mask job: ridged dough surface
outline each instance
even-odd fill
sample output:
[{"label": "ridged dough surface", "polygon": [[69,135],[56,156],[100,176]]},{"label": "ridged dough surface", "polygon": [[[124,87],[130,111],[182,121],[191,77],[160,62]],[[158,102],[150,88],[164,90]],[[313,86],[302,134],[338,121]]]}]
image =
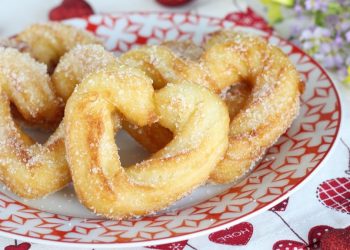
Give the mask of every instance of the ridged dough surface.
[{"label": "ridged dough surface", "polygon": [[[217,183],[227,183],[236,180],[247,172],[264,153],[288,128],[298,113],[300,104],[300,95],[303,90],[304,86],[297,71],[286,55],[278,48],[267,43],[264,39],[230,31],[220,31],[211,35],[202,50],[196,49],[189,43],[170,42],[159,46],[146,46],[126,53],[120,58],[124,63],[143,69],[154,81],[155,87],[159,88],[168,82],[177,83],[184,81],[189,81],[206,87],[221,96],[228,106],[231,120],[230,124],[229,147],[225,157],[218,165],[211,175],[210,181]],[[128,132],[138,141],[152,152],[163,146],[170,140],[170,133],[157,125],[152,125],[152,127],[140,128],[125,126]],[[189,52],[189,48],[195,50],[194,54]],[[159,140],[156,138],[159,133]]]},{"label": "ridged dough surface", "polygon": [[101,41],[91,33],[66,24],[55,22],[49,22],[45,23],[33,24],[15,36],[14,40],[25,45],[26,49],[31,55],[35,59],[47,65],[50,72],[51,72],[58,62],[61,56],[62,56],[68,51],[78,45],[89,44],[101,44]]},{"label": "ridged dough surface", "polygon": [[46,72],[46,65],[37,62],[27,54],[23,54],[16,50],[11,48],[0,48],[0,150],[0,180],[13,192],[22,197],[29,198],[37,198],[46,195],[59,189],[69,182],[70,176],[65,159],[65,151],[62,126],[58,128],[45,144],[36,143],[24,133],[21,129],[15,122],[12,117],[10,104],[15,105],[17,109],[25,119],[35,122],[44,119],[48,120],[55,119],[59,116],[62,108],[60,102],[50,87],[50,79]]},{"label": "ridged dough surface", "polygon": [[[120,65],[109,67],[88,76],[76,89],[67,102],[65,124],[67,155],[76,192],[80,201],[88,208],[99,214],[109,218],[118,219],[144,215],[160,210],[192,191],[192,189],[206,182],[213,169],[223,156],[227,148],[229,117],[226,106],[217,96],[201,86],[190,83],[169,84],[154,93],[152,81],[144,72],[137,69]],[[149,159],[135,165],[124,168],[120,165],[118,150],[114,138],[120,119],[116,119],[116,114],[121,114],[129,121],[140,126],[146,125],[159,119],[159,123],[174,133],[174,138],[167,146],[156,153]]]}]

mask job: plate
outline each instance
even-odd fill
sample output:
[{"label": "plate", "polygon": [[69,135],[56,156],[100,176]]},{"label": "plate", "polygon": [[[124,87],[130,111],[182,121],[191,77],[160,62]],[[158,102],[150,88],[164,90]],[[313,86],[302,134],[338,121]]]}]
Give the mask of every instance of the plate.
[{"label": "plate", "polygon": [[[126,247],[167,243],[186,239],[219,230],[248,219],[273,206],[287,197],[310,178],[330,154],[338,134],[341,121],[341,107],[339,97],[334,84],[324,70],[309,56],[289,42],[269,33],[265,33],[254,26],[254,22],[247,22],[251,26],[241,26],[234,22],[211,17],[190,14],[148,13],[123,13],[111,15],[95,15],[84,18],[67,20],[69,24],[92,31],[105,40],[105,44],[108,49],[118,52],[126,51],[143,44],[157,44],[165,40],[180,40],[191,39],[197,43],[202,43],[208,33],[224,28],[250,32],[264,37],[271,43],[281,48],[296,66],[306,83],[306,90],[302,97],[301,112],[290,128],[266,154],[246,179],[235,185],[208,185],[200,188],[168,209],[155,215],[129,220],[115,221],[99,218],[90,213],[76,200],[73,189],[69,186],[63,190],[40,200],[34,201],[23,200],[5,190],[0,192],[0,235],[35,242],[57,245],[68,245],[72,247]],[[118,137],[123,163],[128,164],[144,158],[147,154],[125,133],[121,132]]]}]

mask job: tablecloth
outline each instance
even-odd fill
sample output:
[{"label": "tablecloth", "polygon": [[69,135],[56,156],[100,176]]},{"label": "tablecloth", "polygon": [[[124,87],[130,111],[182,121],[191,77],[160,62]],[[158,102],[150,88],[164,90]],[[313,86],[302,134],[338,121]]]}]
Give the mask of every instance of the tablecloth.
[{"label": "tablecloth", "polygon": [[[323,233],[332,228],[344,228],[350,226],[350,202],[340,204],[336,197],[350,197],[350,115],[349,111],[350,97],[350,90],[339,83],[337,76],[330,73],[341,93],[343,112],[343,124],[340,134],[341,139],[336,145],[332,155],[323,165],[315,176],[287,199],[271,209],[235,226],[207,235],[173,243],[148,247],[159,249],[230,249],[234,248],[241,249],[304,249],[308,248],[319,249],[319,240]],[[247,5],[243,2],[227,0],[214,1],[206,0],[193,1],[189,4],[174,8],[168,8],[158,4],[154,1],[130,0],[117,1],[109,0],[99,1],[88,1],[95,13],[101,13],[125,11],[169,11],[190,12],[221,17],[233,12],[247,12]],[[12,35],[34,22],[47,21],[51,10],[61,4],[60,0],[43,1],[37,0],[18,1],[6,0],[0,0],[0,37]],[[33,250],[48,249],[73,249],[54,246],[49,246],[0,237],[0,247],[9,250],[24,250],[29,249]],[[320,200],[319,192],[334,188],[334,197],[330,197],[328,203]],[[255,1],[247,1],[249,6],[264,16],[264,9]],[[277,26],[277,34],[280,30],[284,36],[289,36],[283,23]]]}]

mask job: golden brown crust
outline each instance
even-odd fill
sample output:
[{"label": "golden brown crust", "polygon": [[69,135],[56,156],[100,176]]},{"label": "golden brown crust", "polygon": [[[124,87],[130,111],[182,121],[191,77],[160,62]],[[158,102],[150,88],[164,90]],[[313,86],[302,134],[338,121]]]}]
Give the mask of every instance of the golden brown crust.
[{"label": "golden brown crust", "polygon": [[[47,65],[53,68],[62,55],[72,48],[79,44],[100,43],[95,36],[67,25],[55,23],[46,23],[32,26],[0,45],[0,111],[1,115],[0,126],[1,133],[0,154],[0,180],[17,195],[26,198],[39,198],[62,188],[71,180],[65,156],[65,150],[62,118],[63,114],[63,102],[52,89],[52,83],[48,74]],[[21,122],[25,119],[26,125],[43,127],[52,126],[61,123],[45,144],[36,143],[22,131],[20,127],[12,118],[13,113]],[[45,65],[36,61],[27,54],[20,53],[20,51],[28,52],[36,59],[47,64]],[[72,92],[67,88],[65,98]],[[58,72],[54,77],[60,77]],[[74,77],[81,77],[77,73]],[[11,113],[11,106],[15,107]]]},{"label": "golden brown crust", "polygon": [[151,153],[155,153],[167,145],[173,138],[172,132],[168,129],[163,127],[158,123],[147,125],[142,127],[132,124],[125,120],[122,120],[122,125],[125,130],[138,142]]},{"label": "golden brown crust", "polygon": [[92,34],[84,30],[78,29],[72,26],[56,22],[50,22],[46,23],[36,24],[30,26],[15,36],[15,41],[25,44],[30,55],[38,61],[47,64],[50,73],[57,64],[61,56],[62,56],[68,51],[78,45],[89,44],[101,44],[100,40]]},{"label": "golden brown crust", "polygon": [[111,64],[115,64],[116,60],[115,56],[111,53],[106,51],[103,46],[95,44],[90,44],[86,45],[77,45],[63,56],[61,57],[59,62],[52,75],[52,79],[53,87],[58,95],[66,102],[73,91],[76,85],[82,81],[84,77],[90,74]]},{"label": "golden brown crust", "polygon": [[[141,58],[148,63],[148,67],[153,66],[153,71],[157,71],[161,76],[162,82],[171,82],[176,83],[188,81],[202,85],[216,92],[221,92],[221,96],[229,108],[231,121],[230,126],[230,146],[224,159],[213,172],[211,176],[211,182],[222,183],[232,182],[242,176],[285,131],[289,127],[299,110],[299,98],[303,90],[303,84],[296,69],[285,55],[276,47],[270,45],[263,39],[229,31],[221,31],[213,34],[207,42],[201,55],[197,53],[193,56],[186,50],[192,47],[191,43],[182,43],[174,42],[166,43],[160,47],[145,47],[126,53],[122,56],[122,61],[135,67],[140,66],[134,59]],[[164,135],[162,139],[159,143],[156,136],[149,140],[149,134],[157,134],[160,128],[148,128],[146,132],[137,133],[141,129],[136,127],[135,131],[128,130],[135,139],[152,151],[164,144]],[[170,49],[164,48],[167,45]],[[154,77],[155,73],[149,76]],[[158,82],[158,77],[154,82]]]},{"label": "golden brown crust", "polygon": [[[190,81],[197,82],[209,88],[210,82],[201,72],[199,67],[189,68],[186,59],[193,60],[198,59],[202,52],[202,48],[189,41],[167,41],[158,46],[143,46],[137,49],[132,50],[125,53],[119,58],[120,62],[143,70],[153,81],[153,85],[155,89],[160,89],[168,83],[180,83]],[[137,141],[149,151],[153,153],[164,147],[168,143],[173,139],[172,132],[158,124],[153,124],[141,128],[138,126],[127,121],[123,121],[122,124],[124,129]],[[211,89],[216,87],[210,87]]]},{"label": "golden brown crust", "polygon": [[0,79],[2,92],[6,93],[11,102],[15,105],[19,113],[27,120],[33,122],[40,122],[38,121],[48,122],[56,119],[56,114],[60,113],[62,109],[61,103],[51,88],[51,82],[49,77],[46,72],[46,65],[38,63],[27,54],[23,54],[15,49],[9,48],[4,48],[0,47]]},{"label": "golden brown crust", "polygon": [[[251,85],[252,89],[250,94],[242,109],[231,119],[230,125],[229,148],[224,159],[218,165],[211,175],[211,181],[218,183],[225,183],[233,181],[249,170],[250,167],[262,156],[266,149],[272,145],[286,130],[291,124],[295,117],[298,113],[300,101],[300,77],[295,68],[286,56],[277,48],[270,45],[262,39],[226,31],[223,31],[215,35],[208,41],[204,56],[207,60],[211,60],[212,65],[216,58],[216,55],[220,52],[231,56],[231,61],[227,56],[225,63],[220,65],[219,67],[215,64],[215,69],[224,72],[234,67],[230,74],[224,77],[220,77],[221,84],[229,86],[233,79]],[[214,67],[209,66],[213,71]]]},{"label": "golden brown crust", "polygon": [[0,132],[1,136],[0,151],[0,180],[17,195],[27,198],[37,198],[48,194],[61,188],[70,181],[70,176],[65,159],[65,152],[62,129],[58,128],[45,144],[41,145],[33,142],[20,128],[14,121],[11,114],[11,103],[17,107],[18,112],[29,121],[35,122],[43,120],[48,121],[55,119],[54,115],[61,110],[61,104],[50,87],[50,80],[46,72],[46,67],[32,59],[28,54],[22,54],[17,50],[10,48],[0,48],[0,118]]},{"label": "golden brown crust", "polygon": [[[197,186],[205,183],[210,173],[226,151],[227,145],[229,118],[227,109],[223,103],[218,97],[199,85],[186,83],[170,84],[155,93],[152,86],[152,81],[142,71],[129,67],[115,65],[92,74],[83,80],[69,99],[66,108],[65,124],[67,155],[75,189],[79,199],[84,205],[96,213],[109,218],[118,219],[144,215],[158,211],[184,196]],[[114,116],[116,110],[123,114],[124,119],[141,126],[154,122],[154,112],[158,115],[160,124],[170,129],[174,134],[174,139],[163,149],[154,154],[150,159],[125,169],[121,167],[114,139],[116,127],[114,122],[120,122],[120,118]]]}]

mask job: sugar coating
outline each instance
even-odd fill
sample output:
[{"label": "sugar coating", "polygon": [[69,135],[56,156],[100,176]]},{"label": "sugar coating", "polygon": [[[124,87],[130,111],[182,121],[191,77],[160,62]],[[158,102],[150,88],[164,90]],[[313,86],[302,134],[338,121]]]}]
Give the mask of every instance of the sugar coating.
[{"label": "sugar coating", "polygon": [[0,47],[9,48],[13,48],[19,50],[21,52],[26,52],[28,49],[28,45],[26,43],[19,41],[15,40],[17,39],[6,38],[4,39],[0,39]]},{"label": "sugar coating", "polygon": [[263,39],[239,33],[224,31],[213,35],[207,42],[205,53],[208,59],[217,52],[222,51],[230,55],[231,59],[222,54],[222,58],[227,58],[223,67],[224,75],[217,75],[218,79],[227,80],[227,86],[223,89],[221,96],[227,103],[230,108],[231,103],[237,101],[231,91],[231,79],[252,87],[248,96],[245,91],[241,92],[246,100],[241,101],[242,109],[231,113],[230,134],[230,145],[225,157],[212,174],[212,182],[228,182],[236,179],[249,170],[254,163],[260,158],[268,147],[272,145],[289,126],[299,111],[300,78],[295,68],[286,56],[277,48],[269,44]]},{"label": "sugar coating", "polygon": [[[37,24],[31,26],[13,38],[2,41],[0,45],[0,96],[1,100],[0,107],[1,118],[0,125],[0,178],[5,184],[9,188],[18,195],[27,198],[35,198],[44,196],[61,188],[71,180],[65,157],[64,132],[63,122],[44,144],[37,143],[27,136],[13,120],[9,104],[14,104],[25,120],[33,122],[43,121],[48,122],[58,118],[62,108],[62,102],[52,89],[52,84],[48,72],[47,66],[52,67],[59,58],[68,50],[79,44],[100,43],[99,39],[87,32],[60,23],[50,23],[46,24]],[[20,53],[25,51],[31,54]],[[39,63],[35,59],[45,63]]]},{"label": "sugar coating", "polygon": [[[144,110],[143,96],[154,98],[144,88],[152,87],[152,78],[145,81],[135,81],[130,86],[130,81],[148,77],[143,70],[134,70],[143,66],[140,61],[131,59],[126,61],[135,68],[119,64],[114,58],[107,60],[102,47],[96,45],[88,46],[78,45],[71,54],[67,54],[63,57],[61,66],[56,69],[56,73],[71,81],[84,82],[83,86],[75,87],[77,83],[72,84],[73,98],[69,103],[82,103],[77,109],[89,104],[89,109],[82,109],[87,113],[75,114],[75,109],[67,109],[67,117],[90,118],[91,122],[72,120],[60,130],[44,145],[34,143],[29,146],[20,139],[21,135],[14,123],[9,122],[1,132],[9,137],[2,144],[14,147],[14,154],[27,168],[32,169],[44,162],[49,167],[55,164],[54,160],[46,158],[53,152],[52,147],[62,139],[65,130],[69,132],[76,128],[93,127],[89,130],[97,140],[87,143],[88,151],[80,150],[70,151],[79,144],[79,140],[69,141],[69,160],[78,166],[82,166],[96,154],[99,160],[88,165],[88,173],[94,178],[89,181],[95,188],[97,199],[101,199],[109,192],[115,192],[112,197],[122,204],[130,198],[127,193],[116,191],[124,186],[115,185],[114,178],[118,175],[127,175],[121,183],[127,181],[130,188],[151,189],[165,186],[177,175],[181,175],[181,171],[172,173],[170,163],[183,164],[188,156],[206,152],[206,158],[214,157],[213,162],[222,161],[216,169],[219,173],[216,181],[221,182],[220,170],[232,181],[239,177],[230,173],[232,166],[240,165],[235,169],[241,174],[247,171],[264,152],[288,127],[298,111],[299,105],[299,92],[294,90],[301,80],[294,67],[278,49],[268,44],[262,39],[229,32],[222,32],[213,36],[202,49],[189,43],[162,45],[170,47],[171,51],[161,50],[156,46],[147,47],[143,52],[147,52],[148,57],[147,62],[155,67],[168,83],[166,87],[155,94],[154,107]],[[134,115],[140,114],[140,124],[158,120],[163,125],[174,132],[173,141],[146,161],[119,172],[101,159],[108,152],[114,160],[119,161],[116,145],[105,143],[114,138],[102,131],[116,131],[120,126],[120,118],[109,113],[115,107],[129,119],[134,119]],[[225,135],[220,137],[218,132],[211,134],[210,131],[223,131],[222,119],[225,115],[214,108],[225,109],[220,100],[209,95],[205,98],[196,93],[196,87],[188,88],[191,82],[198,83],[216,92],[220,91],[220,97],[227,102],[228,107],[238,104],[242,107],[231,113],[230,136],[230,149],[223,157]],[[4,66],[3,75],[13,83],[13,92],[27,94],[22,84],[27,80],[24,74],[8,71]],[[206,177],[181,193],[163,198],[165,205],[180,198],[208,179],[209,171]],[[119,208],[113,206],[101,213],[108,217],[137,215],[138,212],[128,211],[126,215],[118,215]],[[80,33],[74,31],[69,39],[63,43],[66,48],[80,40]],[[148,193],[140,191],[133,201],[134,206],[140,207]],[[109,82],[117,82],[121,85],[119,89],[109,86],[117,98],[111,98],[111,93],[107,87]],[[50,30],[43,35],[52,43],[58,42]],[[51,24],[47,26],[57,34],[62,30],[61,25]],[[98,206],[82,200],[91,209],[97,213],[101,211]],[[226,63],[213,64],[210,53]],[[236,82],[245,85],[249,85],[251,89],[235,88]],[[8,158],[0,159],[0,164],[9,164],[12,160]],[[111,61],[120,68],[117,72],[110,68]],[[81,186],[86,181],[75,178],[74,183]],[[127,98],[134,98],[136,105],[128,105]],[[19,168],[8,168],[8,173],[15,174]],[[32,186],[26,186],[26,192],[33,193]],[[276,126],[271,132],[265,129],[272,125]],[[97,126],[96,116],[104,124]],[[204,124],[206,129],[192,129]],[[169,171],[164,173],[160,171],[167,166]],[[154,209],[146,209],[146,213],[153,213]],[[198,158],[195,166],[204,159]],[[103,80],[93,77],[103,75]],[[286,119],[279,124],[276,124],[281,118]],[[247,151],[235,152],[247,147]],[[5,147],[0,144],[0,149],[6,151]],[[211,170],[217,164],[211,163]],[[142,132],[138,125],[134,128]],[[155,194],[154,203],[159,198]],[[213,101],[208,106],[208,99]],[[29,114],[36,115],[38,111]],[[186,169],[189,176],[191,171]],[[94,196],[95,192],[88,194]],[[147,115],[142,113],[148,111]]]},{"label": "sugar coating", "polygon": [[67,100],[73,91],[75,86],[81,82],[88,75],[106,67],[109,65],[118,63],[116,59],[112,53],[108,52],[101,45],[91,44],[89,45],[78,45],[65,54],[60,60],[52,76],[53,85],[58,95]]},{"label": "sugar coating", "polygon": [[[230,146],[226,156],[215,172],[222,177],[216,177],[216,182],[230,182],[252,165],[270,145],[274,143],[277,139],[290,125],[296,115],[299,106],[300,86],[300,76],[291,62],[278,48],[267,43],[264,39],[242,33],[227,31],[219,31],[211,36],[202,48],[189,42],[180,42],[174,41],[166,42],[159,46],[145,46],[126,53],[121,58],[134,67],[144,67],[144,62],[152,66],[168,84],[188,81],[202,85],[219,94],[228,106],[231,119],[230,126]],[[176,104],[180,100],[173,100],[169,107]],[[137,133],[143,135],[142,129],[138,128]],[[177,121],[180,114],[173,114]],[[180,125],[175,121],[175,129]],[[171,48],[170,51],[163,47]],[[136,139],[141,137],[136,135]]]},{"label": "sugar coating", "polygon": [[203,52],[203,48],[202,47],[195,44],[191,41],[168,41],[163,43],[160,45],[166,46],[172,50],[176,55],[183,59],[190,59],[194,61],[199,60]]},{"label": "sugar coating", "polygon": [[[68,102],[66,109],[66,137],[68,162],[71,166],[74,184],[80,200],[93,211],[108,217],[119,218],[153,212],[158,207],[163,207],[180,198],[195,187],[205,182],[211,170],[221,158],[227,144],[228,116],[225,106],[216,96],[204,88],[187,82],[175,84],[170,84],[153,94],[152,82],[143,71],[127,66],[118,64],[112,67],[108,67],[90,75],[77,87]],[[163,149],[145,161],[125,169],[120,166],[119,158],[114,140],[115,127],[114,123],[117,118],[113,116],[115,110],[119,111],[126,120],[134,119],[134,123],[140,126],[144,120],[148,121],[156,113],[160,123],[174,131],[175,135],[173,141]],[[166,196],[159,197],[156,193],[168,185],[176,183],[179,175],[191,179],[186,188],[171,192]],[[74,137],[78,136],[89,143],[83,145]],[[203,158],[204,151],[210,155],[208,159]],[[153,205],[147,202],[150,198],[155,200]],[[102,205],[102,200],[110,200],[106,205]],[[78,178],[82,175],[88,175],[87,179]],[[200,124],[200,128],[194,130],[193,127]],[[211,144],[207,143],[210,138],[214,139]],[[189,161],[192,157],[197,159],[193,162]],[[193,171],[199,167],[202,171]],[[73,112],[79,108],[80,113]],[[93,188],[93,195],[89,190]],[[124,211],[124,206],[129,208]]]},{"label": "sugar coating", "polygon": [[21,53],[17,50],[12,48],[6,48],[0,47],[0,76],[2,80],[2,88],[7,94],[12,102],[16,104],[24,116],[35,118],[41,112],[42,112],[51,107],[45,107],[48,105],[59,105],[59,101],[50,87],[50,79],[47,73],[47,69],[45,65],[36,61],[26,53]]}]

